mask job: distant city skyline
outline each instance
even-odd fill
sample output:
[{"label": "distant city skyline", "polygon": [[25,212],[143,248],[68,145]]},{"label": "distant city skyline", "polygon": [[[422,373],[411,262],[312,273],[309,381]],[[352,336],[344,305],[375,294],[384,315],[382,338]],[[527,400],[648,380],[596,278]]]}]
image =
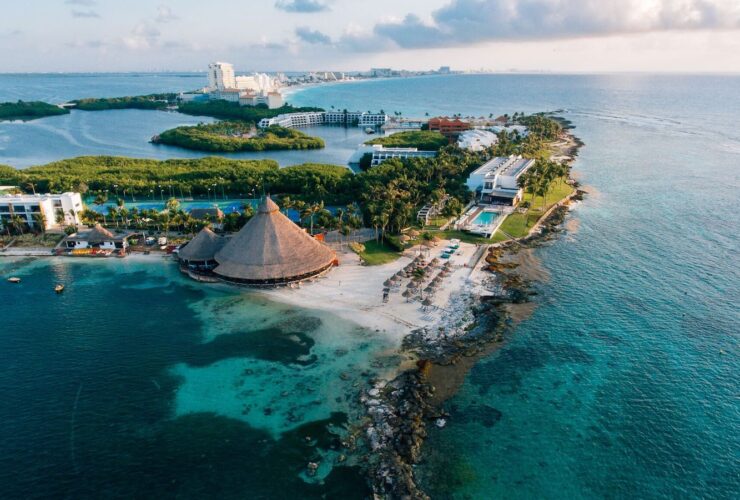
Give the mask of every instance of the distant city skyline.
[{"label": "distant city skyline", "polygon": [[120,2],[105,0],[35,0],[29,3],[4,5],[0,25],[0,72],[149,71],[204,71],[210,61],[230,61],[239,71],[305,71],[316,70],[359,71],[374,67],[420,70],[449,66],[456,70],[477,70],[537,72],[740,72],[740,1],[727,0],[421,0],[358,2],[347,0],[259,0],[237,3],[224,0],[212,0],[206,4],[192,0],[165,0],[161,3],[139,0]]}]

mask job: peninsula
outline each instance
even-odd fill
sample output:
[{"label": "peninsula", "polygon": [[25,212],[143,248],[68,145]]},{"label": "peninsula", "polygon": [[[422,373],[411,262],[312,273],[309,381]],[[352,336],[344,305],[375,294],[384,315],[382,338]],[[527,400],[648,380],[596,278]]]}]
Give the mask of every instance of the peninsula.
[{"label": "peninsula", "polygon": [[59,106],[43,102],[38,101],[26,102],[21,100],[16,102],[8,102],[0,103],[0,121],[20,120],[25,121],[33,120],[46,117],[68,114],[69,110]]}]

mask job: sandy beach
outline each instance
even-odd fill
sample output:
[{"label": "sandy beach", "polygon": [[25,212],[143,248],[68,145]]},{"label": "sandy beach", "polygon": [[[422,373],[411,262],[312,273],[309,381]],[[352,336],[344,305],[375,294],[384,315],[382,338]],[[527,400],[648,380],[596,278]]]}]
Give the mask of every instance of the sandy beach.
[{"label": "sandy beach", "polygon": [[[452,270],[431,297],[432,305],[424,308],[419,299],[408,300],[401,295],[411,280],[407,277],[400,280],[398,285],[392,287],[387,302],[383,302],[384,282],[411,262],[419,252],[419,247],[408,250],[397,261],[379,266],[364,266],[357,255],[351,252],[345,252],[338,254],[340,265],[325,276],[311,283],[305,283],[299,288],[284,288],[263,290],[271,299],[307,308],[325,310],[366,327],[395,336],[399,341],[412,330],[427,327],[442,327],[449,332],[462,325],[459,314],[449,314],[458,304],[464,295],[468,294],[480,285],[476,280],[480,279],[479,270],[469,267],[480,247],[462,242],[457,252],[450,259]],[[426,262],[440,255],[450,242],[442,241],[437,245],[424,252]],[[438,265],[432,267],[420,286],[424,289],[431,278],[439,273],[444,260],[440,259]]]}]

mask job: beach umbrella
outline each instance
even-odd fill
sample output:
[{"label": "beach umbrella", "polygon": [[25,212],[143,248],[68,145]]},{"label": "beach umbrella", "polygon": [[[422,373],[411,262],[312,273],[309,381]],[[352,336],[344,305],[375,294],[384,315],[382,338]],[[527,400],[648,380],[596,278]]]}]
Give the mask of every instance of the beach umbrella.
[{"label": "beach umbrella", "polygon": [[399,239],[402,243],[406,243],[412,240],[411,239],[408,235],[401,235]]},{"label": "beach umbrella", "polygon": [[390,280],[385,280],[383,284],[386,287],[390,287],[392,285],[392,281]]},{"label": "beach umbrella", "polygon": [[426,298],[422,303],[423,305],[427,307],[432,305],[433,303],[431,299],[430,298]]},{"label": "beach umbrella", "polygon": [[389,294],[390,292],[390,288],[384,288],[383,291],[384,294]]},{"label": "beach umbrella", "polygon": [[431,284],[425,288],[424,291],[426,293],[430,293],[434,292],[434,288]]},{"label": "beach umbrella", "polygon": [[412,281],[408,283],[407,288],[407,289],[411,290],[412,289],[417,289],[418,287],[418,285],[414,282]]},{"label": "beach umbrella", "polygon": [[411,291],[409,290],[405,290],[401,295],[407,299],[413,295]]}]

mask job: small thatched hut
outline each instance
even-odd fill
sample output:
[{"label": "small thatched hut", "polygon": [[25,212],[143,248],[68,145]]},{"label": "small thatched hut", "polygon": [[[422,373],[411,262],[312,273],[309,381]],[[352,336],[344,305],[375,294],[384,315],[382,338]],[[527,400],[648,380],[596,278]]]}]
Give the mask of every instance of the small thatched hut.
[{"label": "small thatched hut", "polygon": [[215,254],[215,261],[219,264],[213,271],[220,279],[237,284],[253,286],[276,286],[304,280],[327,272],[335,264],[336,256],[332,250],[305,232],[279,211],[279,206],[267,196],[258,208],[255,215],[249,221],[224,247]]},{"label": "small thatched hut", "polygon": [[178,258],[183,266],[187,266],[191,270],[210,270],[217,266],[215,259],[215,254],[220,251],[228,240],[224,237],[217,235],[210,228],[205,227],[189,242],[178,251]]}]

